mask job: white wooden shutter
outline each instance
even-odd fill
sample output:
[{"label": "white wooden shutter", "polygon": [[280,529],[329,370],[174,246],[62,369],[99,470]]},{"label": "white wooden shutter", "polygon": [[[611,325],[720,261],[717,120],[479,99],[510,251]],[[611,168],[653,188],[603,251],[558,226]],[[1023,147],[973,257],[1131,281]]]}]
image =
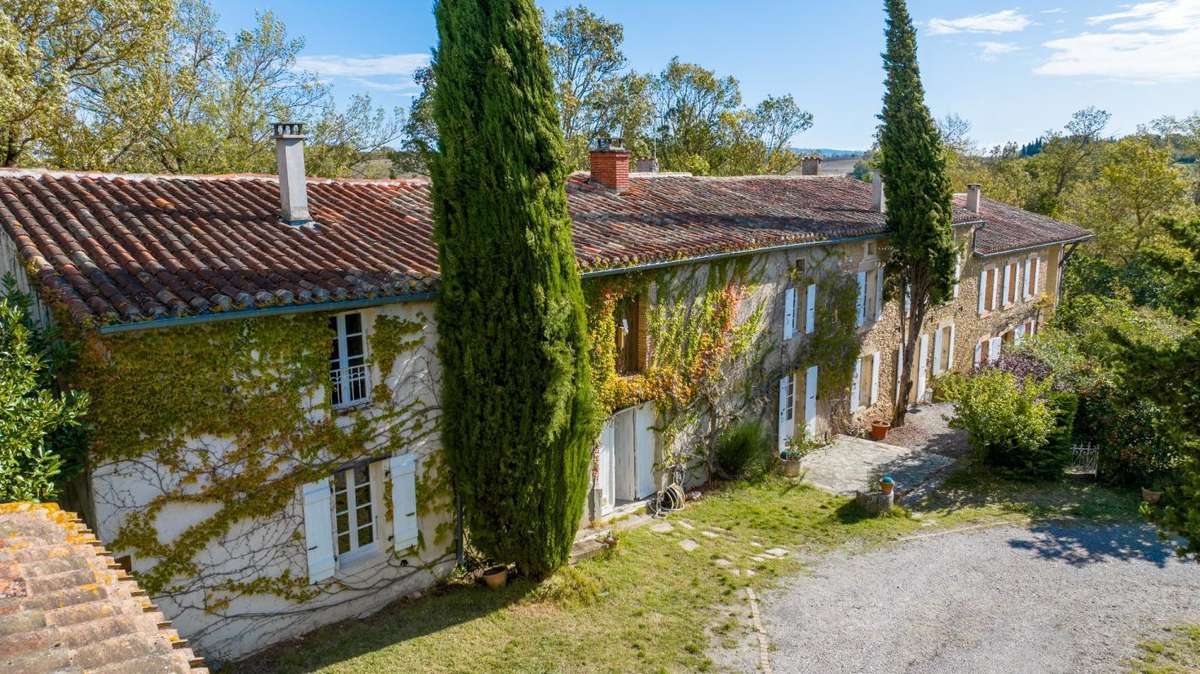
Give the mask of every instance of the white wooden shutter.
[{"label": "white wooden shutter", "polygon": [[818,367],[814,365],[808,368],[806,373],[805,418],[805,428],[808,439],[813,439],[816,434]]},{"label": "white wooden shutter", "polygon": [[999,281],[999,269],[993,269],[991,270],[994,292],[993,290],[992,307],[994,309],[1001,307],[1000,298],[1002,285]]},{"label": "white wooden shutter", "polygon": [[655,430],[657,423],[657,415],[655,403],[647,402],[635,409],[635,459],[634,463],[636,491],[635,497],[641,499],[652,495],[656,490],[654,468],[656,462],[657,448],[657,434]]},{"label": "white wooden shutter", "polygon": [[858,272],[857,277],[857,281],[858,289],[856,301],[856,327],[860,327],[864,325],[865,321],[865,300],[866,272]]},{"label": "white wooden shutter", "polygon": [[1034,258],[1031,258],[1025,261],[1023,280],[1023,291],[1024,299],[1030,299],[1034,294],[1031,284],[1031,278],[1032,270],[1036,263]]},{"label": "white wooden shutter", "polygon": [[861,407],[860,398],[860,381],[861,375],[862,359],[858,358],[855,362],[851,393],[851,406],[852,410],[856,410]]},{"label": "white wooden shutter", "polygon": [[960,283],[962,267],[962,256],[961,251],[956,253],[954,279],[953,298],[957,299],[959,296]]},{"label": "white wooden shutter", "polygon": [[333,518],[329,477],[302,486],[303,510],[309,583],[316,583],[334,576],[336,561],[334,549]]},{"label": "white wooden shutter", "polygon": [[1025,324],[1019,324],[1014,329],[1014,343],[1019,346],[1024,339],[1025,333]]},{"label": "white wooden shutter", "polygon": [[974,351],[974,358],[973,363],[976,368],[981,367],[983,358],[982,354],[983,346],[983,341],[981,341],[976,344]]},{"label": "white wooden shutter", "polygon": [[1002,306],[1007,306],[1011,301],[1009,291],[1009,287],[1012,271],[1012,264],[1006,263],[1004,267],[1003,284],[1003,297]]},{"label": "white wooden shutter", "polygon": [[407,550],[418,545],[418,531],[415,477],[415,460],[412,453],[390,457],[389,464],[391,474],[393,511],[392,515],[394,548],[398,552]]},{"label": "white wooden shutter", "polygon": [[904,315],[907,316],[912,313],[912,287],[906,283],[904,285]]},{"label": "white wooden shutter", "polygon": [[902,373],[904,369],[904,346],[902,343],[897,352],[897,365],[896,372],[895,399],[899,400],[901,393],[900,389],[901,383]]},{"label": "white wooden shutter", "polygon": [[877,320],[882,316],[883,310],[884,271],[882,267],[876,271],[875,304],[875,314],[874,319]]},{"label": "white wooden shutter", "polygon": [[928,384],[929,351],[929,341],[927,333],[919,336],[918,355],[919,358],[917,366],[917,400],[921,402],[924,398]]},{"label": "white wooden shutter", "polygon": [[797,296],[795,287],[788,287],[785,292],[784,328],[783,329],[784,340],[789,340],[794,336],[795,321],[796,299]]},{"label": "white wooden shutter", "polygon": [[870,394],[869,400],[871,405],[877,404],[878,399],[880,354],[876,351],[872,356],[872,372]]},{"label": "white wooden shutter", "polygon": [[943,331],[940,326],[935,332],[933,360],[933,374],[936,375],[941,372],[941,354],[943,339]]},{"label": "white wooden shutter", "polygon": [[978,296],[978,305],[977,312],[981,317],[985,311],[985,295],[987,288],[987,270],[981,270],[979,277]]},{"label": "white wooden shutter", "polygon": [[989,348],[989,363],[994,363],[998,361],[1001,355],[1002,339],[1001,337],[994,337],[990,339]]},{"label": "white wooden shutter", "polygon": [[794,420],[792,411],[794,384],[793,375],[787,375],[779,380],[779,415],[777,449],[781,452],[787,448],[787,440],[794,434]]},{"label": "white wooden shutter", "polygon": [[949,371],[953,370],[954,362],[954,356],[956,337],[956,329],[954,324],[951,324],[949,337],[950,341],[948,352],[947,361],[945,369]]},{"label": "white wooden shutter", "polygon": [[805,330],[807,334],[813,333],[815,329],[815,320],[816,298],[817,288],[816,284],[811,284],[807,287],[806,296],[806,307]]},{"label": "white wooden shutter", "polygon": [[1031,283],[1030,290],[1031,294],[1036,296],[1038,292],[1039,275],[1041,263],[1041,256],[1036,256],[1033,261],[1034,266],[1031,277]]}]

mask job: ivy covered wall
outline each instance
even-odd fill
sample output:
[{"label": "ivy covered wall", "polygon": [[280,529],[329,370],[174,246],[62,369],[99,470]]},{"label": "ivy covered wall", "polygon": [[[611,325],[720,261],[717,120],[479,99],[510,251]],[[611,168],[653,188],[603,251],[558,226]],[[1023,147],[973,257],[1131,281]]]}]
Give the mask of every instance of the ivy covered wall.
[{"label": "ivy covered wall", "polygon": [[[315,314],[230,321],[88,339],[77,378],[93,397],[90,420],[94,427],[91,485],[99,533],[117,557],[129,555],[140,583],[207,656],[233,657],[324,624],[379,608],[404,593],[427,587],[454,565],[453,500],[437,434],[439,370],[435,355],[431,305],[409,304],[362,311],[372,374],[372,404],[350,411],[333,411],[325,393],[332,333],[327,315]],[[319,584],[309,584],[300,488],[349,463],[409,453],[417,458],[418,549],[400,555],[389,548]],[[379,532],[390,532],[390,491],[384,487],[389,506],[380,513]]]}]

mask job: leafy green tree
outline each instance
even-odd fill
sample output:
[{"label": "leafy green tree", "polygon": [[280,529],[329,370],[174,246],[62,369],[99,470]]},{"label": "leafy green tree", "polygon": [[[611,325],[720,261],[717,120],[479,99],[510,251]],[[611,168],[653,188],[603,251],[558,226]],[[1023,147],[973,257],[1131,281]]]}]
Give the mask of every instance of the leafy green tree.
[{"label": "leafy green tree", "polygon": [[[905,363],[914,363],[917,341],[926,316],[932,307],[949,299],[953,290],[956,248],[951,227],[951,192],[940,135],[925,103],[916,54],[916,35],[904,0],[887,0],[887,47],[883,57],[887,80],[878,138],[882,155],[880,169],[887,186],[887,223],[891,234],[887,264],[890,294],[897,298],[908,290],[911,308],[900,329]],[[910,368],[901,371],[900,395],[893,414],[893,424],[902,426],[906,417],[908,395],[912,385]]]},{"label": "leafy green tree", "polygon": [[541,33],[540,16],[532,0],[440,0],[434,7],[440,40],[432,70],[437,81],[432,104],[440,142],[432,164],[435,228],[442,276],[438,300],[439,352],[443,369],[443,438],[473,544],[500,561],[514,561],[526,572],[543,575],[565,562],[582,514],[598,420],[591,385],[584,306],[564,186],[567,173],[551,72]]},{"label": "leafy green tree", "polygon": [[26,0],[0,0],[0,164],[11,167],[26,161],[40,161],[63,134],[98,143],[103,152],[113,154],[136,137],[137,130],[112,126],[105,114],[110,109],[113,97],[120,97],[123,105],[133,107],[129,116],[140,116],[145,102],[137,98],[147,91],[137,75],[162,51],[172,7],[171,0],[100,0],[60,2],[42,2]]},{"label": "leafy green tree", "polygon": [[1043,141],[1041,152],[1031,159],[1030,169],[1035,185],[1034,191],[1025,207],[1036,212],[1058,218],[1065,207],[1064,200],[1071,187],[1094,176],[1098,157],[1104,146],[1100,135],[1112,117],[1109,112],[1092,107],[1075,112],[1065,127],[1064,132],[1048,131]]},{"label": "leafy green tree", "polygon": [[1171,245],[1159,247],[1148,252],[1147,257],[1149,261],[1170,279],[1170,284],[1176,297],[1180,299],[1174,306],[1177,313],[1186,317],[1195,317],[1200,311],[1200,304],[1197,300],[1200,296],[1200,219],[1189,221],[1168,219],[1161,222],[1162,228],[1171,241]]},{"label": "leafy green tree", "polygon": [[85,394],[60,394],[55,391],[53,363],[46,358],[58,346],[46,339],[31,321],[27,312],[27,302],[15,291],[11,279],[6,279],[0,294],[0,502],[53,500],[57,495],[65,463],[79,458],[63,456],[55,445],[55,435],[71,431],[85,411],[88,401]]},{"label": "leafy green tree", "polygon": [[1172,165],[1171,151],[1166,148],[1156,148],[1149,136],[1128,136],[1104,148],[1097,179],[1077,184],[1067,215],[1070,219],[1087,224],[1097,232],[1097,240],[1090,247],[1106,258],[1128,263],[1149,244],[1164,240],[1166,234],[1159,224],[1161,218],[1190,206],[1189,183],[1184,173]]}]

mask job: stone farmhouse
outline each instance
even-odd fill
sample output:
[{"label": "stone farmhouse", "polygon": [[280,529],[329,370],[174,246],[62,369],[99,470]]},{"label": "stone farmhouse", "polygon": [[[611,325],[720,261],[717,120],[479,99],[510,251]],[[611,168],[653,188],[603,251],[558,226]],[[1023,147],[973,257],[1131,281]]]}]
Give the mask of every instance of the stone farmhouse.
[{"label": "stone farmhouse", "polygon": [[[427,180],[316,180],[304,176],[302,128],[280,124],[276,129],[279,175],[159,176],[28,170],[0,170],[0,270],[36,296],[36,311],[83,343],[76,383],[91,393],[92,450],[72,503],[197,651],[213,661],[241,656],[325,624],[372,612],[401,597],[427,589],[452,570],[462,551],[453,494],[440,452],[435,311],[439,272]],[[889,418],[900,367],[912,368],[916,398],[928,399],[935,376],[987,362],[1037,330],[1056,304],[1062,267],[1089,231],[989,200],[976,188],[956,197],[952,225],[962,248],[955,299],[930,315],[915,363],[901,363],[897,327],[903,302],[884,302],[882,265],[887,253],[884,185],[816,175],[713,178],[674,173],[631,173],[629,153],[614,145],[592,153],[591,173],[573,173],[566,186],[592,330],[596,384],[608,417],[596,444],[591,498],[580,518],[589,524],[642,504],[668,482],[708,479],[712,438],[734,420],[759,419],[777,435],[781,450],[792,438],[864,431],[871,419]],[[829,355],[839,335],[854,348]]]}]

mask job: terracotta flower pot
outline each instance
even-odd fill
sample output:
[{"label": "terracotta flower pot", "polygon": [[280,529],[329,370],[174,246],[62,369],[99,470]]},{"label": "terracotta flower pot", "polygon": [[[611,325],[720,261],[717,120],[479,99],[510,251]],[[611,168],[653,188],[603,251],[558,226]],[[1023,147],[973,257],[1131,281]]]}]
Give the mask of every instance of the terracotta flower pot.
[{"label": "terracotta flower pot", "polygon": [[1144,501],[1150,504],[1157,504],[1163,496],[1163,491],[1156,491],[1143,487],[1142,490],[1142,496]]},{"label": "terracotta flower pot", "polygon": [[880,486],[881,491],[885,494],[891,493],[894,488],[894,484],[890,483],[886,483],[881,481],[879,486]]},{"label": "terracotta flower pot", "polygon": [[506,584],[508,575],[508,566],[498,565],[485,570],[483,574],[483,578],[487,586],[491,589],[498,589],[502,587]]},{"label": "terracotta flower pot", "polygon": [[870,432],[872,439],[876,441],[881,441],[885,439],[891,427],[890,422],[882,421],[877,421],[872,423],[872,426]]}]

